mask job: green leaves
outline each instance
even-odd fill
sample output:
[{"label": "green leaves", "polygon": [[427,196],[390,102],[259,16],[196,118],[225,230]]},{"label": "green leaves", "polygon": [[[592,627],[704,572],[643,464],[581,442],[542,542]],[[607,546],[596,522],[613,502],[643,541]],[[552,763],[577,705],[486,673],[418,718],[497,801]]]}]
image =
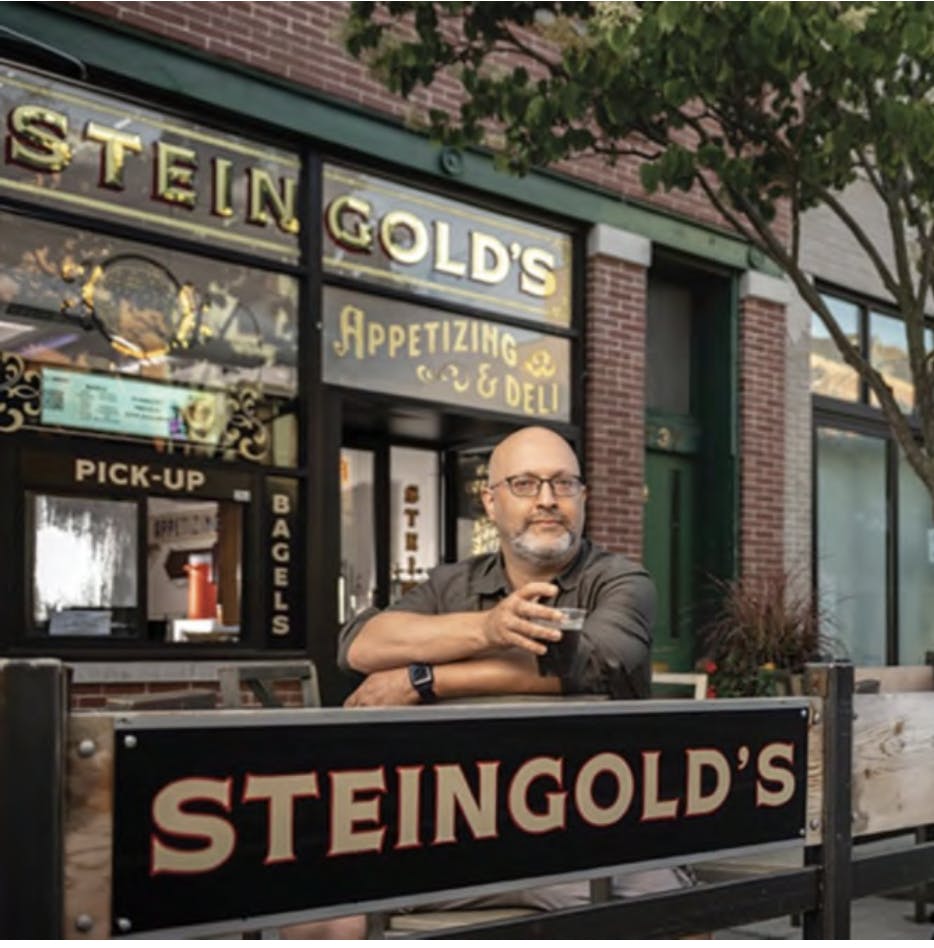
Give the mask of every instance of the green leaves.
[{"label": "green leaves", "polygon": [[[874,254],[872,244],[908,226],[913,261],[934,256],[934,3],[772,2],[511,3],[351,3],[343,39],[350,54],[366,62],[389,87],[405,96],[444,77],[457,82],[464,99],[459,112],[430,111],[433,134],[456,144],[483,143],[494,149],[498,166],[517,174],[598,149],[611,162],[631,153],[642,159],[639,170],[644,191],[710,188],[705,192],[723,217],[796,278],[802,274],[787,248],[796,215],[821,204],[832,209],[840,192],[858,176],[880,195],[881,213],[891,218],[868,240],[855,221],[840,214],[840,226],[852,229],[891,297],[903,303],[907,322],[931,302],[926,287],[911,282],[916,273],[890,272],[888,247]],[[934,457],[934,396],[925,423],[927,457]],[[889,419],[903,445],[910,429],[891,412]],[[934,497],[934,467],[931,463],[930,488]],[[917,392],[928,382],[916,380]]]}]

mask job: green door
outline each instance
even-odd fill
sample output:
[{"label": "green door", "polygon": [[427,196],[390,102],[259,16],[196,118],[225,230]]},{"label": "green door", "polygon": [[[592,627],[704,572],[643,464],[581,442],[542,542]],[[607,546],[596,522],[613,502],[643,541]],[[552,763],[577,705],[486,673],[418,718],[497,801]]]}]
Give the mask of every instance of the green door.
[{"label": "green door", "polygon": [[644,563],[655,583],[658,597],[652,656],[653,665],[659,670],[687,671],[692,669],[694,657],[694,610],[696,590],[694,563],[694,530],[696,479],[696,460],[693,456],[649,450],[646,454],[644,525]]}]

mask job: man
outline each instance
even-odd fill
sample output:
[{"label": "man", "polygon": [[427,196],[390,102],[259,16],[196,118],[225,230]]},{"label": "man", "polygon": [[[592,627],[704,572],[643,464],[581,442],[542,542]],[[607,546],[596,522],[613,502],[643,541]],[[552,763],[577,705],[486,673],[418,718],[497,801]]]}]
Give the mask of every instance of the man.
[{"label": "man", "polygon": [[[367,676],[345,702],[346,707],[410,705],[442,699],[484,695],[590,693],[620,698],[647,698],[650,680],[649,656],[655,600],[654,587],[645,570],[622,556],[597,548],[583,538],[586,492],[575,453],[562,437],[542,427],[526,427],[506,437],[492,452],[483,503],[500,536],[501,552],[435,568],[428,580],[382,612],[367,610],[342,629],[338,658],[342,667]],[[527,906],[545,910],[584,904],[589,900],[589,883],[574,882],[439,903],[427,909],[509,906]],[[560,621],[562,615],[553,606],[581,606],[588,612],[570,662],[559,670],[544,661],[549,643],[560,641],[562,633],[540,621]],[[615,895],[638,895],[686,884],[679,870],[660,869],[631,873],[613,879]],[[326,938],[363,938],[365,921],[359,916],[283,929],[283,937]]]},{"label": "man", "polygon": [[[469,696],[516,694],[602,693],[622,699],[648,696],[650,632],[654,616],[654,588],[645,570],[622,556],[596,548],[583,538],[586,492],[575,453],[564,439],[546,428],[530,427],[511,434],[496,447],[490,459],[489,482],[482,495],[484,506],[500,535],[501,552],[438,567],[426,582],[381,613],[369,609],[342,630],[339,652],[341,666],[367,675],[345,706],[398,705]],[[586,621],[569,665],[559,669],[543,661],[549,643],[560,641],[562,633],[544,623],[562,618],[554,606],[578,606],[587,609]]]}]

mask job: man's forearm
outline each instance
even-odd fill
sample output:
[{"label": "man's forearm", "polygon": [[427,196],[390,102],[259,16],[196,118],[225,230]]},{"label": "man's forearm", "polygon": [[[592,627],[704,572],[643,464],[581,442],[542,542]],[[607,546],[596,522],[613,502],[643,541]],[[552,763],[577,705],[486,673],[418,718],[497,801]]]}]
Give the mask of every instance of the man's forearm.
[{"label": "man's forearm", "polygon": [[440,700],[464,697],[495,695],[528,694],[561,694],[561,683],[558,677],[551,675],[541,676],[534,656],[516,651],[507,655],[455,662],[434,666],[434,691]]},{"label": "man's forearm", "polygon": [[471,612],[436,614],[425,614],[395,611],[387,611],[376,615],[366,623],[351,643],[347,653],[347,661],[353,669],[365,674],[418,662],[437,664],[454,662],[480,655],[490,646],[483,633],[484,612]]}]

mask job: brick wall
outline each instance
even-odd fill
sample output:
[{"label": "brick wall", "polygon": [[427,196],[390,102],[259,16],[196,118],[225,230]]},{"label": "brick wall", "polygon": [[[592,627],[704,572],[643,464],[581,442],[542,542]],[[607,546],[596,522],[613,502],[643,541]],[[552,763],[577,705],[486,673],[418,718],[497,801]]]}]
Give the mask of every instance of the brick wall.
[{"label": "brick wall", "polygon": [[740,318],[740,513],[741,520],[740,563],[742,577],[754,577],[772,574],[784,568],[785,402],[784,398],[786,325],[784,306],[747,296],[741,303]]},{"label": "brick wall", "polygon": [[588,533],[597,543],[640,560],[642,554],[644,459],[645,317],[647,271],[640,266],[602,255],[588,259],[587,282],[588,301],[586,355],[588,370],[586,381],[586,467],[589,484]]}]

